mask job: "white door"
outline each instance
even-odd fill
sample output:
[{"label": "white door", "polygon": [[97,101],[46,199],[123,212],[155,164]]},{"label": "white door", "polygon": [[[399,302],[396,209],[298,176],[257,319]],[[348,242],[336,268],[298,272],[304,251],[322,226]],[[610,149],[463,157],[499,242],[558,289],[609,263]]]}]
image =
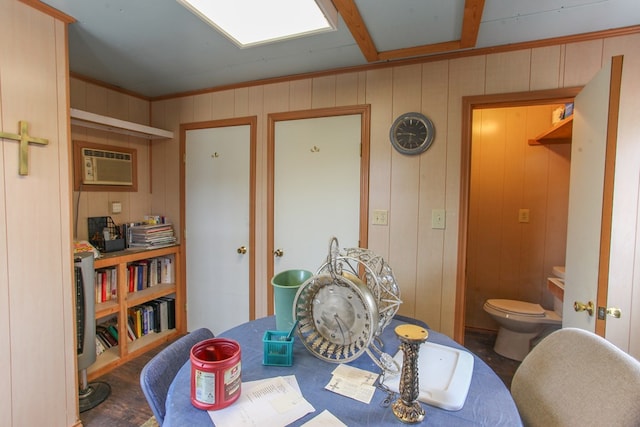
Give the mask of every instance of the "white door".
[{"label": "white door", "polygon": [[[572,143],[567,240],[565,288],[563,308],[563,326],[581,328],[594,332],[596,327],[598,284],[603,214],[603,201],[608,120],[610,92],[611,63],[609,63],[585,86],[575,99]],[[577,311],[573,308],[576,302],[580,304],[593,304],[593,313],[589,314],[587,310]]]},{"label": "white door", "polygon": [[190,331],[204,326],[217,334],[250,319],[249,283],[250,255],[254,248],[249,248],[250,222],[250,125],[190,130],[186,131],[186,159],[185,176],[187,307],[187,324]]},{"label": "white door", "polygon": [[282,251],[281,257],[274,253],[274,274],[287,269],[305,269],[315,273],[327,257],[330,239],[337,236],[341,248],[359,246],[361,114],[280,121],[275,124],[274,195],[274,249]]}]

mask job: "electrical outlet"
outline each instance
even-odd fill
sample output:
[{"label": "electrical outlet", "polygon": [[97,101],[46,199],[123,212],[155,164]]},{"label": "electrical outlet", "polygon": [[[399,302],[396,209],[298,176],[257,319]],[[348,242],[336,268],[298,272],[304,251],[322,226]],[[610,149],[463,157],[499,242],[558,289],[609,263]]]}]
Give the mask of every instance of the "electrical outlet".
[{"label": "electrical outlet", "polygon": [[445,221],[446,213],[444,209],[433,209],[432,212],[432,229],[445,229]]},{"label": "electrical outlet", "polygon": [[387,225],[388,223],[388,211],[386,210],[374,210],[373,213],[373,219],[372,224],[375,225]]}]

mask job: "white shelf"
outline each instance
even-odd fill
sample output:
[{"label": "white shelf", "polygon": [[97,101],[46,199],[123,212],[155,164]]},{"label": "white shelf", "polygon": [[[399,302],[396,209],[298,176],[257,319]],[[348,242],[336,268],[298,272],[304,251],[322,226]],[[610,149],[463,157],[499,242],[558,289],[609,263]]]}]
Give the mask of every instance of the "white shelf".
[{"label": "white shelf", "polygon": [[170,139],[174,137],[173,132],[136,123],[113,118],[77,109],[70,108],[71,124],[87,128],[92,128],[148,139]]}]

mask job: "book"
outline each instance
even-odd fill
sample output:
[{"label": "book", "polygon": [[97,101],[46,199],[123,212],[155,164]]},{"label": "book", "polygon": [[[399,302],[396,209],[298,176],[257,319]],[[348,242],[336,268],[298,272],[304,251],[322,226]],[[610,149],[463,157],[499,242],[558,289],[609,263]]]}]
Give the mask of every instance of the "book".
[{"label": "book", "polygon": [[97,325],[96,328],[96,334],[101,338],[108,348],[119,345],[117,341],[114,337],[108,330],[106,326],[101,325]]},{"label": "book", "polygon": [[108,332],[113,336],[116,341],[116,344],[119,342],[118,333],[116,325],[111,324],[106,327]]},{"label": "book", "polygon": [[167,284],[174,283],[173,259],[172,257],[161,257],[160,261],[162,265],[161,272],[161,283]]},{"label": "book", "polygon": [[100,271],[98,272],[100,279],[100,283],[101,295],[100,302],[104,302],[107,301],[107,275],[105,271]]},{"label": "book", "polygon": [[135,291],[134,282],[134,266],[132,265],[128,265],[127,268],[129,274],[128,281],[128,289],[130,293]]},{"label": "book", "polygon": [[174,297],[166,296],[168,297],[163,297],[159,299],[166,301],[167,305],[167,328],[170,329],[174,329],[175,327],[175,299]]},{"label": "book", "polygon": [[96,352],[97,357],[106,351],[106,347],[105,346],[101,341],[97,335],[95,338]]},{"label": "book", "polygon": [[175,244],[177,240],[175,236],[172,224],[168,223],[164,224],[148,224],[129,227],[129,234],[130,238],[129,247],[142,247],[147,248],[169,246]]},{"label": "book", "polygon": [[140,338],[142,335],[142,315],[140,307],[134,307],[129,309],[129,315],[133,323],[132,327],[137,338]]},{"label": "book", "polygon": [[132,316],[128,316],[127,321],[127,334],[130,341],[134,341],[138,338],[137,337],[134,331],[134,324]]},{"label": "book", "polygon": [[109,269],[110,277],[111,300],[117,300],[117,290],[118,286],[117,277],[117,269],[114,267]]},{"label": "book", "polygon": [[160,331],[162,332],[168,330],[168,304],[166,300],[164,299],[159,299],[158,301],[159,305],[160,321]]}]

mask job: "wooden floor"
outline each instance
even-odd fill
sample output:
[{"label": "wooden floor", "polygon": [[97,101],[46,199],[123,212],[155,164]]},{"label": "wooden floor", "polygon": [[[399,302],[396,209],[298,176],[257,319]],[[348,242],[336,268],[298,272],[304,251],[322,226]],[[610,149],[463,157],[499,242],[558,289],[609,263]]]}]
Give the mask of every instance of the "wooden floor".
[{"label": "wooden floor", "polygon": [[128,362],[96,380],[111,385],[111,394],[105,401],[96,407],[80,414],[80,418],[84,427],[138,427],[145,423],[153,414],[145,398],[140,385],[139,378],[140,372],[146,363],[166,345],[164,345],[148,352]]},{"label": "wooden floor", "polygon": [[[108,383],[111,387],[111,394],[104,403],[79,415],[85,427],[137,427],[142,425],[153,415],[140,388],[139,375],[142,368],[147,362],[164,347],[159,347],[127,363],[96,380]],[[465,334],[465,347],[477,355],[495,371],[509,389],[510,388],[512,377],[520,363],[503,357],[493,351],[496,333],[489,331],[467,330]]]}]

